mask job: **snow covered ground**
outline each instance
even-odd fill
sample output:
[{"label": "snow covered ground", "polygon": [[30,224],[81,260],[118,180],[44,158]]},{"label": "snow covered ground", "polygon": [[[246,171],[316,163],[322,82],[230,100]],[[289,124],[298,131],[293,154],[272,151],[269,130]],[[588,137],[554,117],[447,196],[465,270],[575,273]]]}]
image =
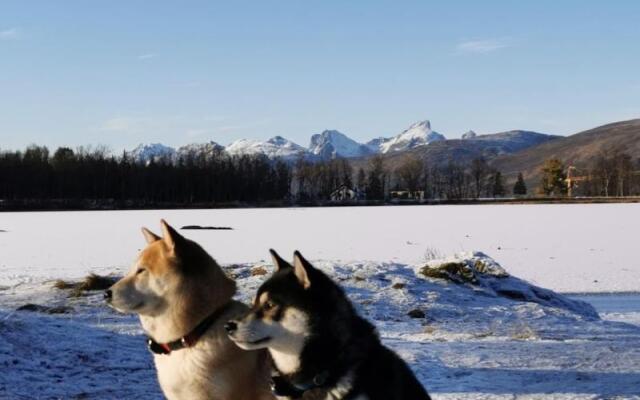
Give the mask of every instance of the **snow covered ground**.
[{"label": "snow covered ground", "polygon": [[[138,228],[143,224],[156,230],[160,216],[177,226],[192,224],[234,227],[232,231],[181,231],[201,243],[238,281],[240,299],[248,300],[266,277],[253,275],[250,269],[264,265],[270,271],[266,249],[273,246],[283,255],[299,249],[343,286],[363,314],[377,325],[385,343],[406,359],[436,399],[640,399],[640,320],[632,306],[598,319],[590,306],[527,284],[520,277],[540,287],[571,292],[637,290],[640,267],[635,260],[632,232],[638,225],[639,205],[378,207],[364,208],[32,213],[0,213],[0,258],[0,399],[64,399],[161,398],[153,368],[137,318],[116,314],[102,303],[101,292],[77,299],[52,286],[52,278],[80,278],[89,272],[122,274],[144,242]],[[431,266],[443,263],[432,258],[477,249],[491,255],[512,277],[498,277],[499,266],[481,254],[459,254],[451,260],[468,261],[469,265],[496,266],[492,273],[479,275],[477,284],[458,284],[421,275],[427,257]],[[64,314],[52,314],[15,310],[26,303],[69,307]],[[409,312],[424,312],[425,318],[410,318]]]}]

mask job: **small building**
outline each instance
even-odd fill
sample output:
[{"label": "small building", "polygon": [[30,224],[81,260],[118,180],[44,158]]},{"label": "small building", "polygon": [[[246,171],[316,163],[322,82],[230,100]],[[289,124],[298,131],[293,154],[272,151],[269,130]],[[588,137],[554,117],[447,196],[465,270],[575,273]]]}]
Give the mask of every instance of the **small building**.
[{"label": "small building", "polygon": [[393,200],[415,200],[420,201],[424,200],[424,191],[422,190],[415,191],[403,190],[390,191],[390,198]]},{"label": "small building", "polygon": [[355,188],[355,189],[350,188],[346,185],[342,185],[334,190],[330,195],[330,200],[335,202],[350,201],[358,200],[362,198],[362,196],[359,189]]}]

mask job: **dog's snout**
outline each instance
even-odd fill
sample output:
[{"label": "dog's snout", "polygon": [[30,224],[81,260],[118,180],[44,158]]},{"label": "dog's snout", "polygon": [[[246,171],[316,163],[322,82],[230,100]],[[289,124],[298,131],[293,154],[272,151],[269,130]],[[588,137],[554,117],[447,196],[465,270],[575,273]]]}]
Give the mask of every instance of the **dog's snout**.
[{"label": "dog's snout", "polygon": [[111,289],[107,289],[104,293],[103,295],[105,300],[108,301],[109,301],[113,298],[112,297],[113,294]]},{"label": "dog's snout", "polygon": [[225,325],[224,327],[228,334],[231,334],[237,330],[237,322],[233,321],[228,321]]}]

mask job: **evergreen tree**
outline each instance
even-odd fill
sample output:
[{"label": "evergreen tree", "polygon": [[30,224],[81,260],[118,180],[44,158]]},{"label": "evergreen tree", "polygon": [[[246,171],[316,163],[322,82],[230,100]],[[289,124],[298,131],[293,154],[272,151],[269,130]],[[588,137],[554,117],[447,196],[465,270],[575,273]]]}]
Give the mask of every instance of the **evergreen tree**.
[{"label": "evergreen tree", "polygon": [[348,160],[343,158],[339,160],[341,180],[341,184],[351,189],[353,188],[353,183],[352,178],[353,170]]},{"label": "evergreen tree", "polygon": [[367,179],[367,185],[366,194],[368,199],[379,200],[384,199],[384,188],[386,177],[386,173],[384,167],[384,161],[382,156],[376,155],[371,158],[369,164],[370,170]]},{"label": "evergreen tree", "polygon": [[522,196],[527,194],[527,188],[521,172],[518,175],[516,183],[514,185],[513,190],[513,194]]},{"label": "evergreen tree", "polygon": [[564,195],[567,193],[565,168],[562,162],[558,159],[550,159],[545,161],[542,170],[543,174],[539,189],[540,194],[548,195],[556,195],[554,196]]}]

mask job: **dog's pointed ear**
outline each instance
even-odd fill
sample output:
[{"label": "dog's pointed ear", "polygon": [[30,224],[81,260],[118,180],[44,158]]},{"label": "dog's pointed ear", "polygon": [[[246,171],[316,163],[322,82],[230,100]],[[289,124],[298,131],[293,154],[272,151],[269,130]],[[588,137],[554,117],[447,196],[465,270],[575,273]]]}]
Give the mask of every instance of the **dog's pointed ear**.
[{"label": "dog's pointed ear", "polygon": [[302,286],[306,289],[310,288],[311,283],[309,277],[309,271],[313,268],[309,262],[302,256],[300,252],[296,250],[294,253],[294,272],[297,279]]},{"label": "dog's pointed ear", "polygon": [[163,235],[163,240],[171,250],[175,250],[177,244],[179,244],[184,238],[172,227],[163,219],[161,221],[161,227]]},{"label": "dog's pointed ear", "polygon": [[143,229],[141,229],[147,243],[150,244],[161,239],[161,238],[152,232],[148,229],[144,227],[141,228]]},{"label": "dog's pointed ear", "polygon": [[290,264],[279,256],[279,255],[275,250],[271,249],[269,249],[269,251],[271,255],[273,263],[276,269],[276,271],[280,271],[288,268],[292,268],[291,264]]}]

